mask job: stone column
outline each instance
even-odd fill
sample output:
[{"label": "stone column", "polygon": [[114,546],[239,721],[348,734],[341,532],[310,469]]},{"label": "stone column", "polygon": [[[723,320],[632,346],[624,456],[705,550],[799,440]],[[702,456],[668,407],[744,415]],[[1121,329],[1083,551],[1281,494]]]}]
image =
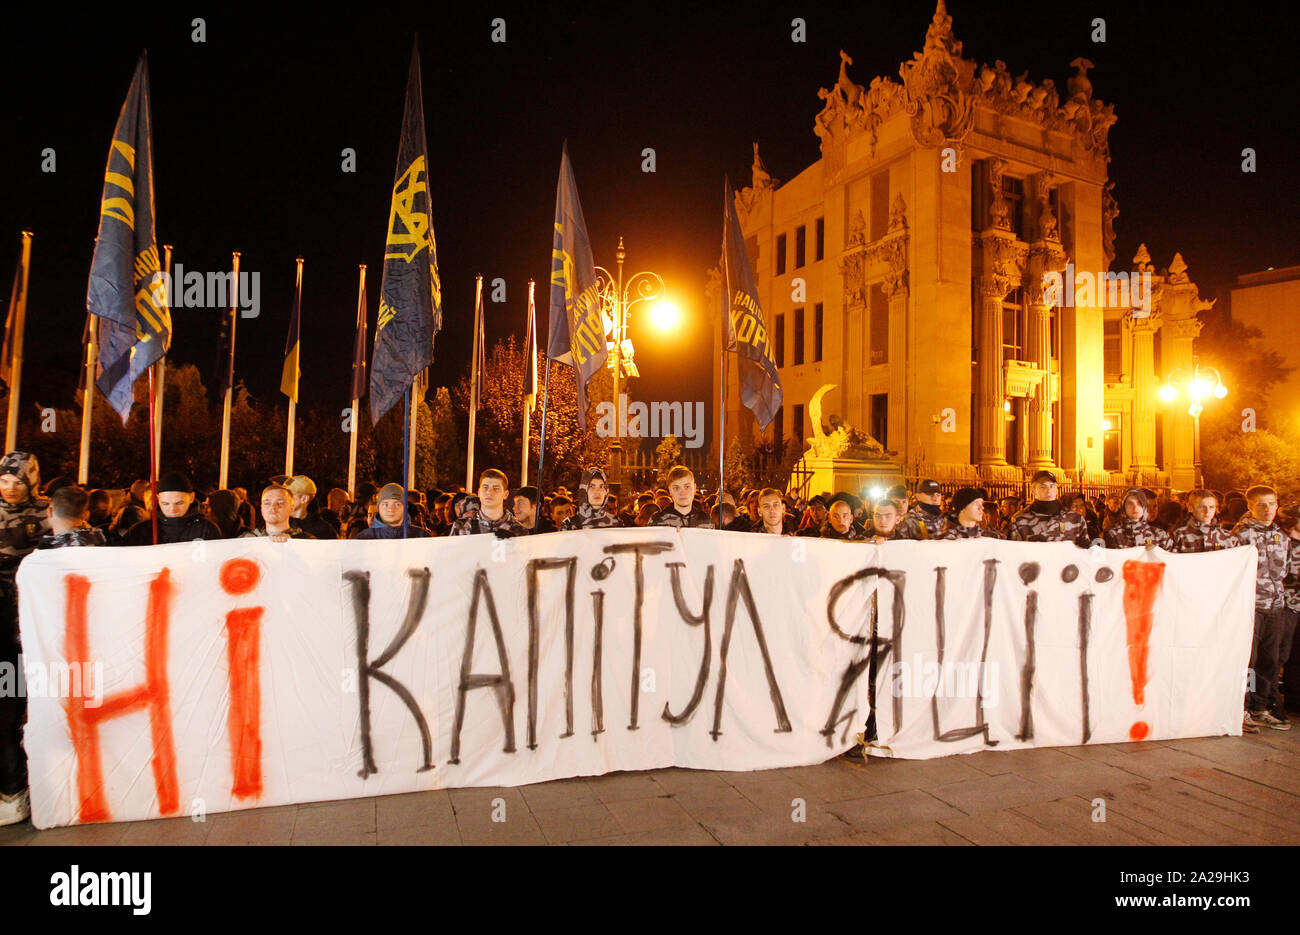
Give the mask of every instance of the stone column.
[{"label": "stone column", "polygon": [[1132,434],[1133,440],[1131,470],[1144,474],[1154,474],[1158,469],[1155,459],[1155,424],[1158,376],[1154,372],[1154,336],[1161,323],[1159,315],[1155,313],[1135,318],[1131,311],[1124,318],[1125,324],[1132,337],[1132,381],[1133,393],[1132,416]]},{"label": "stone column", "polygon": [[[898,452],[905,462],[913,456],[911,449],[916,443],[907,424],[907,416],[912,410],[910,395],[912,391],[907,379],[908,348],[907,343],[909,283],[908,270],[908,227],[905,216],[906,207],[901,194],[896,194],[891,206],[889,226],[886,235],[868,247],[867,255],[869,262],[884,264],[882,290],[888,301],[887,311],[889,332],[888,351],[889,359],[888,402],[889,439],[877,439],[889,450]],[[864,425],[870,415],[864,411]]]},{"label": "stone column", "polygon": [[1021,282],[1027,245],[1017,240],[1010,231],[996,228],[986,231],[979,239],[983,257],[983,267],[979,282],[980,301],[978,382],[976,390],[977,427],[977,460],[980,467],[1006,465],[1005,440],[1005,379],[1003,361],[1003,332],[1002,299]]},{"label": "stone column", "polygon": [[1030,250],[1025,289],[1027,324],[1026,359],[1042,372],[1042,378],[1028,399],[1027,468],[1037,469],[1053,468],[1053,436],[1051,386],[1050,308],[1045,300],[1043,280],[1046,273],[1064,270],[1065,256],[1059,243],[1039,240]]}]

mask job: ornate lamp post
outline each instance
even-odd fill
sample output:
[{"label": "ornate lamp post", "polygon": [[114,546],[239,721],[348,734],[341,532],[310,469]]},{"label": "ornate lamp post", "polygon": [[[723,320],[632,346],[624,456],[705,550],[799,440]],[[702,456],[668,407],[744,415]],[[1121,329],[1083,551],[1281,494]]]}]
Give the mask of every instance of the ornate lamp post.
[{"label": "ornate lamp post", "polygon": [[1193,446],[1194,472],[1197,485],[1203,484],[1200,449],[1200,428],[1199,417],[1203,409],[1203,402],[1210,397],[1221,399],[1225,397],[1228,391],[1219,371],[1210,365],[1202,369],[1194,356],[1191,369],[1181,368],[1170,375],[1158,392],[1161,401],[1174,402],[1184,391],[1189,401],[1188,414],[1193,420]]},{"label": "ornate lamp post", "polygon": [[665,284],[657,273],[646,271],[636,272],[624,282],[623,269],[626,253],[621,235],[616,253],[616,272],[612,273],[604,267],[596,265],[597,283],[608,340],[609,356],[607,366],[613,371],[613,397],[616,419],[616,432],[610,446],[609,478],[611,486],[622,484],[622,408],[620,398],[620,383],[623,376],[629,379],[640,376],[634,361],[634,349],[627,335],[631,308],[639,303],[663,299],[666,292]]}]

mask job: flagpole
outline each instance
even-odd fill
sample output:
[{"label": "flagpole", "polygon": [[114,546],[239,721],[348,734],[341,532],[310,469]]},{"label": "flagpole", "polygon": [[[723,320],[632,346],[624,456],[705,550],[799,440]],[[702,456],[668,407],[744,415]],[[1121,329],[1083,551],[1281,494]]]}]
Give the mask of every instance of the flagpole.
[{"label": "flagpole", "polygon": [[[351,419],[349,449],[348,484],[348,496],[350,500],[353,496],[355,491],[355,484],[359,413],[359,397],[353,396],[351,403]],[[365,282],[366,264],[359,264],[359,271],[357,329],[362,335],[361,342],[364,350],[365,309],[362,300],[365,288]],[[354,373],[353,387],[355,390],[356,382]]]},{"label": "flagpole", "polygon": [[470,387],[470,405],[468,431],[467,471],[465,487],[466,491],[471,491],[473,487],[476,419],[476,412],[480,402],[478,393],[480,330],[482,326],[482,307],[481,303],[482,285],[482,274],[476,276],[476,292]]},{"label": "flagpole", "polygon": [[525,354],[531,355],[531,359],[524,363],[525,373],[534,372],[532,390],[534,394],[533,406],[525,399],[522,406],[522,445],[520,487],[528,486],[529,447],[530,429],[530,416],[535,404],[535,356],[534,346],[536,341],[534,301],[535,280],[529,280],[528,320],[527,332],[532,335],[532,341],[525,337]]},{"label": "flagpole", "polygon": [[[405,474],[405,484],[408,489],[413,489],[415,485],[416,457],[416,444],[418,428],[418,413],[419,393],[413,392],[409,394],[407,409],[410,428],[406,439],[407,455]],[[415,386],[422,378],[418,374],[415,379]]]},{"label": "flagpole", "polygon": [[95,382],[94,370],[98,352],[97,343],[98,318],[88,312],[88,330],[87,355],[83,365],[85,372],[85,387],[83,395],[83,405],[78,473],[78,485],[85,487],[88,482],[88,467]]},{"label": "flagpole", "polygon": [[[410,488],[406,487],[403,493],[402,539],[408,538],[409,528]],[[410,406],[412,395],[411,390],[408,386],[405,396],[404,405],[404,442],[410,438]],[[409,470],[409,445],[404,444],[403,455],[403,477],[407,478]]]},{"label": "flagpole", "polygon": [[728,259],[728,238],[730,234],[730,225],[727,221],[729,216],[731,192],[728,178],[724,176],[724,213],[723,268],[719,286],[723,291],[722,302],[720,306],[719,408],[718,431],[719,461],[719,483],[717,501],[720,521],[721,515],[722,494],[725,489],[725,431],[726,357],[728,332],[727,319],[729,314],[731,293],[730,282],[731,271]]},{"label": "flagpole", "polygon": [[[165,395],[165,380],[166,360],[165,355],[157,360],[154,366],[158,388],[154,418],[154,458],[161,464],[161,444]],[[164,259],[163,271],[168,287],[166,294],[166,300],[170,311],[173,300],[171,289],[171,261],[173,249],[172,245],[163,245]]]},{"label": "flagpole", "polygon": [[148,395],[149,417],[151,514],[152,544],[158,544],[158,510],[157,499],[158,463],[155,431],[156,425],[154,417],[156,401],[155,374],[151,366],[148,370]]},{"label": "flagpole", "polygon": [[[545,359],[543,389],[543,400],[540,439],[539,464],[537,478],[537,485],[538,495],[537,508],[542,509],[542,490],[544,482],[544,460],[547,422],[546,418],[549,392],[549,380],[550,360],[549,347]],[[534,522],[534,531],[538,530],[540,522],[540,518]]]},{"label": "flagpole", "polygon": [[240,252],[235,250],[232,254],[232,289],[234,293],[230,314],[230,324],[229,337],[230,349],[227,370],[228,379],[223,402],[222,433],[219,467],[219,489],[227,489],[230,440],[232,397],[233,393],[234,373],[233,367],[237,319],[238,315],[238,293]]},{"label": "flagpole", "polygon": [[6,452],[16,450],[22,363],[23,359],[23,339],[29,275],[29,269],[32,232],[24,230],[20,233],[22,238],[21,255],[21,283],[15,310],[14,331],[12,346],[12,353],[5,448]]},{"label": "flagpole", "polygon": [[[296,410],[296,400],[290,396],[288,407],[288,417],[284,474],[293,476]],[[296,294],[295,303],[301,316],[301,296],[303,261],[303,257],[296,257]],[[295,368],[300,358],[301,350],[300,345],[301,319],[299,316],[298,327],[298,334],[294,336],[297,341],[295,353]],[[297,391],[297,383],[298,377],[295,372],[294,382],[295,394]]]}]

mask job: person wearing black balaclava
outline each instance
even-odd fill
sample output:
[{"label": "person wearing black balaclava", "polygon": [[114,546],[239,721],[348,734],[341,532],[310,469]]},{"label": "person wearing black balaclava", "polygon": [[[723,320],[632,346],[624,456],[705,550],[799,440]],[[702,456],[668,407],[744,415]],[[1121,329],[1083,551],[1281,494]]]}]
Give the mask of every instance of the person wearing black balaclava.
[{"label": "person wearing black balaclava", "polygon": [[1013,516],[1008,527],[1008,539],[1015,541],[1038,542],[1070,541],[1085,549],[1091,545],[1086,521],[1079,513],[1064,509],[1059,497],[1056,475],[1044,470],[1032,475],[1030,492],[1034,502]]},{"label": "person wearing black balaclava", "polygon": [[578,490],[579,501],[575,514],[564,521],[562,529],[566,531],[595,528],[614,528],[623,525],[616,515],[607,509],[608,487],[605,473],[600,468],[590,468],[583,472]]},{"label": "person wearing black balaclava", "polygon": [[[157,544],[163,544],[201,540],[217,540],[222,538],[220,529],[205,517],[196,502],[192,485],[187,477],[180,473],[171,473],[161,478],[157,484],[158,531]],[[153,519],[144,519],[131,528],[122,543],[127,546],[153,545]]]},{"label": "person wearing black balaclava", "polygon": [[[35,455],[15,450],[0,460],[0,663],[12,671],[21,671],[21,651],[15,578],[18,565],[49,530],[48,501],[35,498],[40,484],[39,465]],[[22,744],[27,699],[21,692],[0,692],[0,826],[21,822],[28,817],[27,764]]]},{"label": "person wearing black balaclava", "polygon": [[916,504],[900,522],[894,538],[898,539],[927,540],[937,539],[943,533],[944,521],[942,513],[942,492],[939,484],[930,478],[921,482],[916,491]]}]

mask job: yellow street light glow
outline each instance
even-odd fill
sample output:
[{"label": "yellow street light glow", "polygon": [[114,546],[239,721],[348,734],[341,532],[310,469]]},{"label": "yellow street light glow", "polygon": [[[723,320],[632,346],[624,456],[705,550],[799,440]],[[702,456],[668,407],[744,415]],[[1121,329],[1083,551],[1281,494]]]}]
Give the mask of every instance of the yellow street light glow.
[{"label": "yellow street light glow", "polygon": [[873,500],[877,500],[881,498],[883,494],[883,489],[879,487],[872,487],[869,491],[870,498]]},{"label": "yellow street light glow", "polygon": [[655,328],[661,331],[670,331],[676,328],[680,321],[680,312],[676,305],[666,300],[661,300],[654,305],[651,311],[652,322]]},{"label": "yellow street light glow", "polygon": [[1188,389],[1190,397],[1198,402],[1208,396],[1212,391],[1207,381],[1198,377],[1190,383]]},{"label": "yellow street light glow", "polygon": [[1107,419],[1103,419],[1102,425],[1103,431],[1111,431],[1113,428],[1113,424],[1111,420]]},{"label": "yellow street light glow", "polygon": [[1226,386],[1220,383],[1215,387],[1214,392],[1215,397],[1221,399],[1227,396],[1227,390]]},{"label": "yellow street light glow", "polygon": [[1171,402],[1177,397],[1177,389],[1171,385],[1165,384],[1167,385],[1160,387],[1159,394],[1160,399],[1167,402]]}]

